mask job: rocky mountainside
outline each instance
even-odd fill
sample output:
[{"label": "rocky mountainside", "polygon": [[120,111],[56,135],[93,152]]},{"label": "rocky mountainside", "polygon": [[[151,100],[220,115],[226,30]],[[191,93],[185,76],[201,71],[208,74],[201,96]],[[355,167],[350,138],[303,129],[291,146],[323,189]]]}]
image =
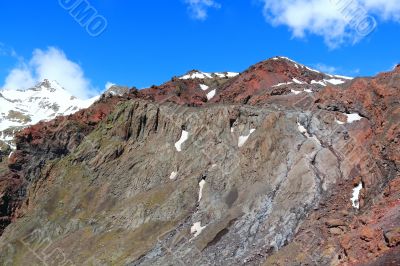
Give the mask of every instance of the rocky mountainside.
[{"label": "rocky mountainside", "polygon": [[125,93],[106,93],[89,108],[23,129],[15,136],[16,149],[8,160],[8,169],[0,175],[0,264],[9,265],[304,265],[399,265],[400,245],[400,67],[372,78],[349,78],[324,74],[282,57],[277,57],[257,64],[240,74],[192,71],[181,77],[175,77],[165,84],[142,90],[132,89]]},{"label": "rocky mountainside", "polygon": [[13,142],[14,134],[23,128],[37,123],[42,120],[51,120],[58,116],[67,115],[74,113],[79,110],[91,106],[98,97],[87,100],[82,100],[75,97],[68,92],[55,81],[45,80],[32,88],[24,90],[0,90],[0,141],[6,144],[13,146]]}]

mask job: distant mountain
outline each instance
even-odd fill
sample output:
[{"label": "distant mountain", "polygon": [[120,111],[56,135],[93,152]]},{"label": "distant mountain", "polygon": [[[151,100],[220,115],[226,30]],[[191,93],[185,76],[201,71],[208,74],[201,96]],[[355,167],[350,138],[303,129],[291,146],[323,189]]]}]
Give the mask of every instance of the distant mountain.
[{"label": "distant mountain", "polygon": [[27,126],[35,124],[43,120],[51,120],[58,116],[67,115],[71,114],[81,109],[89,107],[93,103],[100,97],[97,96],[87,100],[80,99],[72,95],[66,90],[56,81],[50,81],[46,79],[32,88],[21,90],[0,90],[0,141],[3,141],[12,146],[13,137],[15,132]]}]

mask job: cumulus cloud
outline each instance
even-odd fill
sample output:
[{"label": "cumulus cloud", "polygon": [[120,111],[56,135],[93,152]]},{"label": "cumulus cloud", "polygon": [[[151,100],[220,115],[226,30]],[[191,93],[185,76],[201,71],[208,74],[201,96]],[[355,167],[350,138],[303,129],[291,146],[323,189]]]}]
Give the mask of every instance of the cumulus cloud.
[{"label": "cumulus cloud", "polygon": [[19,67],[12,70],[11,71],[6,78],[5,83],[6,84],[2,87],[5,89],[14,89],[12,90],[20,89],[24,89],[32,87],[36,82],[36,81],[33,77],[31,72],[26,65],[24,65]]},{"label": "cumulus cloud", "polygon": [[199,20],[204,20],[206,19],[208,14],[208,10],[211,8],[217,9],[222,8],[220,4],[213,0],[185,0],[185,3],[188,5],[188,9],[192,17],[193,18]]},{"label": "cumulus cloud", "polygon": [[86,78],[80,65],[68,59],[63,51],[53,47],[49,47],[47,50],[35,49],[31,59],[26,63],[23,59],[19,62],[18,66],[11,70],[4,82],[3,89],[26,89],[32,87],[45,79],[55,80],[74,96],[86,99],[96,94],[96,90],[92,86],[89,79]]},{"label": "cumulus cloud", "polygon": [[376,26],[376,19],[400,21],[400,1],[396,0],[289,0],[285,1],[277,0],[262,0],[264,7],[263,12],[268,22],[275,26],[286,25],[292,32],[294,38],[303,38],[308,34],[312,34],[322,36],[326,44],[332,48],[334,48],[344,43],[355,43],[373,31]]}]

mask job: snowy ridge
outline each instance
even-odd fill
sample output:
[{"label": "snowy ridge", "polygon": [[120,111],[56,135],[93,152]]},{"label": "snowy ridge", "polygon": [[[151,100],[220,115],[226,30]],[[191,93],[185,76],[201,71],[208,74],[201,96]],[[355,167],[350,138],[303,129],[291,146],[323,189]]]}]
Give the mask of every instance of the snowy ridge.
[{"label": "snowy ridge", "polygon": [[194,79],[203,79],[222,78],[230,78],[235,77],[240,74],[239,73],[233,72],[221,72],[209,73],[198,71],[192,71],[181,77],[179,78],[183,80]]},{"label": "snowy ridge", "polygon": [[[311,81],[311,84],[318,84],[322,86],[333,85],[338,85],[346,83],[348,81],[353,79],[354,78],[340,75],[335,75],[327,74],[309,67],[299,63],[287,57],[281,56],[277,56],[270,59],[276,61],[281,60],[285,60],[289,62],[299,69],[300,68],[306,68],[307,70],[325,75],[327,78],[320,80],[315,80]],[[305,82],[303,82],[297,79],[293,79],[294,83],[301,84]],[[286,85],[288,84],[280,83],[282,84],[277,84],[280,85]]]},{"label": "snowy ridge", "polygon": [[13,134],[17,131],[27,126],[35,124],[43,120],[51,120],[58,116],[71,114],[81,109],[89,107],[92,104],[99,98],[98,96],[87,100],[78,99],[71,94],[55,81],[45,80],[34,87],[24,90],[10,90],[8,89],[0,90],[0,140],[10,144],[13,139]]}]

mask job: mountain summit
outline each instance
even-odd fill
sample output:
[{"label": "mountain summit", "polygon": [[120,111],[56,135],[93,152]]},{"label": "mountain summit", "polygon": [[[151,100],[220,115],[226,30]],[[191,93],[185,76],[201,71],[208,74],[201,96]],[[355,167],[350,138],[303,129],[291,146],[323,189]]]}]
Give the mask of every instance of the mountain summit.
[{"label": "mountain summit", "polygon": [[0,141],[4,141],[11,145],[14,133],[27,126],[35,124],[43,120],[47,121],[53,119],[58,116],[69,115],[81,109],[89,107],[98,97],[86,100],[79,99],[68,92],[56,81],[51,81],[46,79],[32,88],[24,90],[0,90]]}]

